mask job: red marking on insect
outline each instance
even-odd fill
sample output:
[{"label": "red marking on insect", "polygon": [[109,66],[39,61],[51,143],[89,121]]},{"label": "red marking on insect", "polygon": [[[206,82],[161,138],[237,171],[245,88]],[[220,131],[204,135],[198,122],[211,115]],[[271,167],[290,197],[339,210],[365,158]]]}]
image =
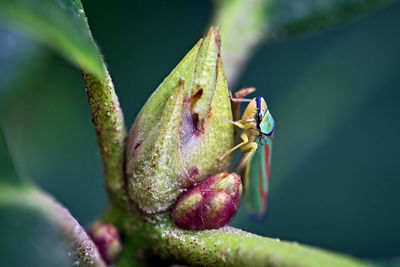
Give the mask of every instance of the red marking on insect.
[{"label": "red marking on insect", "polygon": [[267,175],[268,183],[270,182],[270,166],[269,162],[270,154],[270,147],[267,143],[265,146],[265,157],[266,171]]},{"label": "red marking on insect", "polygon": [[263,181],[263,177],[262,168],[260,168],[259,171],[259,191],[262,201],[265,202],[266,198],[267,197],[265,192],[264,190]]}]

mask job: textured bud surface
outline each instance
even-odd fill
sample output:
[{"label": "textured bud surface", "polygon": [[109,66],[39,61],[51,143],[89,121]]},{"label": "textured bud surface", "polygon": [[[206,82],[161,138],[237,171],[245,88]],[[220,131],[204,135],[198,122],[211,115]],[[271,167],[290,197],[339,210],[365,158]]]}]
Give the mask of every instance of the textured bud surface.
[{"label": "textured bud surface", "polygon": [[97,247],[102,257],[107,264],[112,264],[116,262],[122,251],[122,247],[121,240],[119,234],[117,230],[113,225],[109,224],[104,224],[98,222],[94,224],[89,232],[91,238]]},{"label": "textured bud surface", "polygon": [[127,173],[129,197],[137,204],[140,209],[148,213],[153,213],[165,211],[171,208],[183,190],[189,188],[209,175],[227,170],[230,164],[230,158],[220,161],[216,159],[233,145],[233,126],[216,118],[220,117],[228,119],[232,118],[231,108],[227,85],[220,55],[220,44],[218,30],[212,27],[204,38],[200,40],[156,90],[143,107],[129,133],[127,148]]},{"label": "textured bud surface", "polygon": [[219,228],[223,226],[231,220],[239,207],[242,190],[242,186],[240,178],[236,173],[221,173],[206,178],[181,195],[172,211],[171,216],[176,225],[184,229],[190,229],[194,230]]}]

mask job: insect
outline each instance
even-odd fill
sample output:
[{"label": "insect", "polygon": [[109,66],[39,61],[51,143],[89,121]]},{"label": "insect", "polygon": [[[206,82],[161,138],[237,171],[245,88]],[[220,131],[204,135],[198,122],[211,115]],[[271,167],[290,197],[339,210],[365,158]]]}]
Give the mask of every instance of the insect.
[{"label": "insect", "polygon": [[266,214],[267,204],[267,198],[270,176],[270,169],[272,146],[272,140],[275,124],[274,120],[263,97],[259,96],[252,99],[236,98],[231,98],[233,102],[249,102],[240,120],[233,121],[222,119],[235,125],[243,130],[240,136],[242,142],[232,148],[219,157],[219,161],[235,150],[239,148],[245,153],[238,165],[237,172],[241,172],[244,181],[245,205],[251,216],[257,220],[262,220]]}]

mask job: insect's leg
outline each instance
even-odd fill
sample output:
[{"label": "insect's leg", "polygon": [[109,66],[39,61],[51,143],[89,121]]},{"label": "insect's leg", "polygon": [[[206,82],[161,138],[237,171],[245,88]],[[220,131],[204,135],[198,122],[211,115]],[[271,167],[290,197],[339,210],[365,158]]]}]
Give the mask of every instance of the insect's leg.
[{"label": "insect's leg", "polygon": [[246,133],[242,133],[240,137],[244,141],[240,143],[224,153],[224,154],[219,157],[218,160],[221,160],[226,156],[231,153],[235,150],[239,148],[244,145],[245,145],[249,142],[248,137]]},{"label": "insect's leg", "polygon": [[255,87],[246,87],[248,88],[243,88],[235,92],[234,97],[237,98],[244,98],[248,95],[252,93],[256,90]]},{"label": "insect's leg", "polygon": [[244,98],[247,94],[246,95],[240,94],[238,95],[243,97],[236,97],[236,93],[235,92],[235,97],[232,96],[232,92],[230,91],[229,90],[229,95],[231,102],[250,102],[251,100],[252,99]]},{"label": "insect's leg", "polygon": [[238,127],[242,129],[249,129],[254,128],[254,126],[247,123],[246,122],[244,123],[240,121],[234,121],[219,117],[216,117],[217,119],[222,120],[226,122],[232,123],[233,124]]},{"label": "insect's leg", "polygon": [[258,147],[258,144],[255,142],[250,142],[252,143],[248,143],[242,150],[246,150],[248,151],[242,158],[236,169],[237,172],[239,172],[246,166],[248,162],[256,151]]},{"label": "insect's leg", "polygon": [[246,98],[246,96],[255,91],[255,88],[254,87],[250,87],[248,88],[243,88],[235,92],[233,97],[231,91],[229,91],[229,95],[231,100],[232,106],[232,112],[234,120],[239,120],[240,118],[240,103],[246,101],[235,101],[238,99],[242,99]]}]

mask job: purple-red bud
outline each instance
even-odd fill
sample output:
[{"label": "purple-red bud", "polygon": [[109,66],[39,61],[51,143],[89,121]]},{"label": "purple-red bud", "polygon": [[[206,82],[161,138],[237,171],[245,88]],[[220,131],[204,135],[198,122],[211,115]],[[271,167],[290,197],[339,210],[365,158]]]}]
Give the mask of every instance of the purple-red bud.
[{"label": "purple-red bud", "polygon": [[98,222],[92,226],[89,232],[91,238],[97,247],[104,261],[108,264],[112,264],[116,262],[122,251],[122,247],[121,240],[119,234],[117,230],[113,225],[109,224],[105,224]]},{"label": "purple-red bud", "polygon": [[187,230],[213,229],[221,227],[228,223],[234,216],[239,206],[242,192],[242,185],[240,177],[235,173],[220,173],[208,177],[196,184],[191,188],[180,196],[172,211],[171,216],[177,226]]}]

